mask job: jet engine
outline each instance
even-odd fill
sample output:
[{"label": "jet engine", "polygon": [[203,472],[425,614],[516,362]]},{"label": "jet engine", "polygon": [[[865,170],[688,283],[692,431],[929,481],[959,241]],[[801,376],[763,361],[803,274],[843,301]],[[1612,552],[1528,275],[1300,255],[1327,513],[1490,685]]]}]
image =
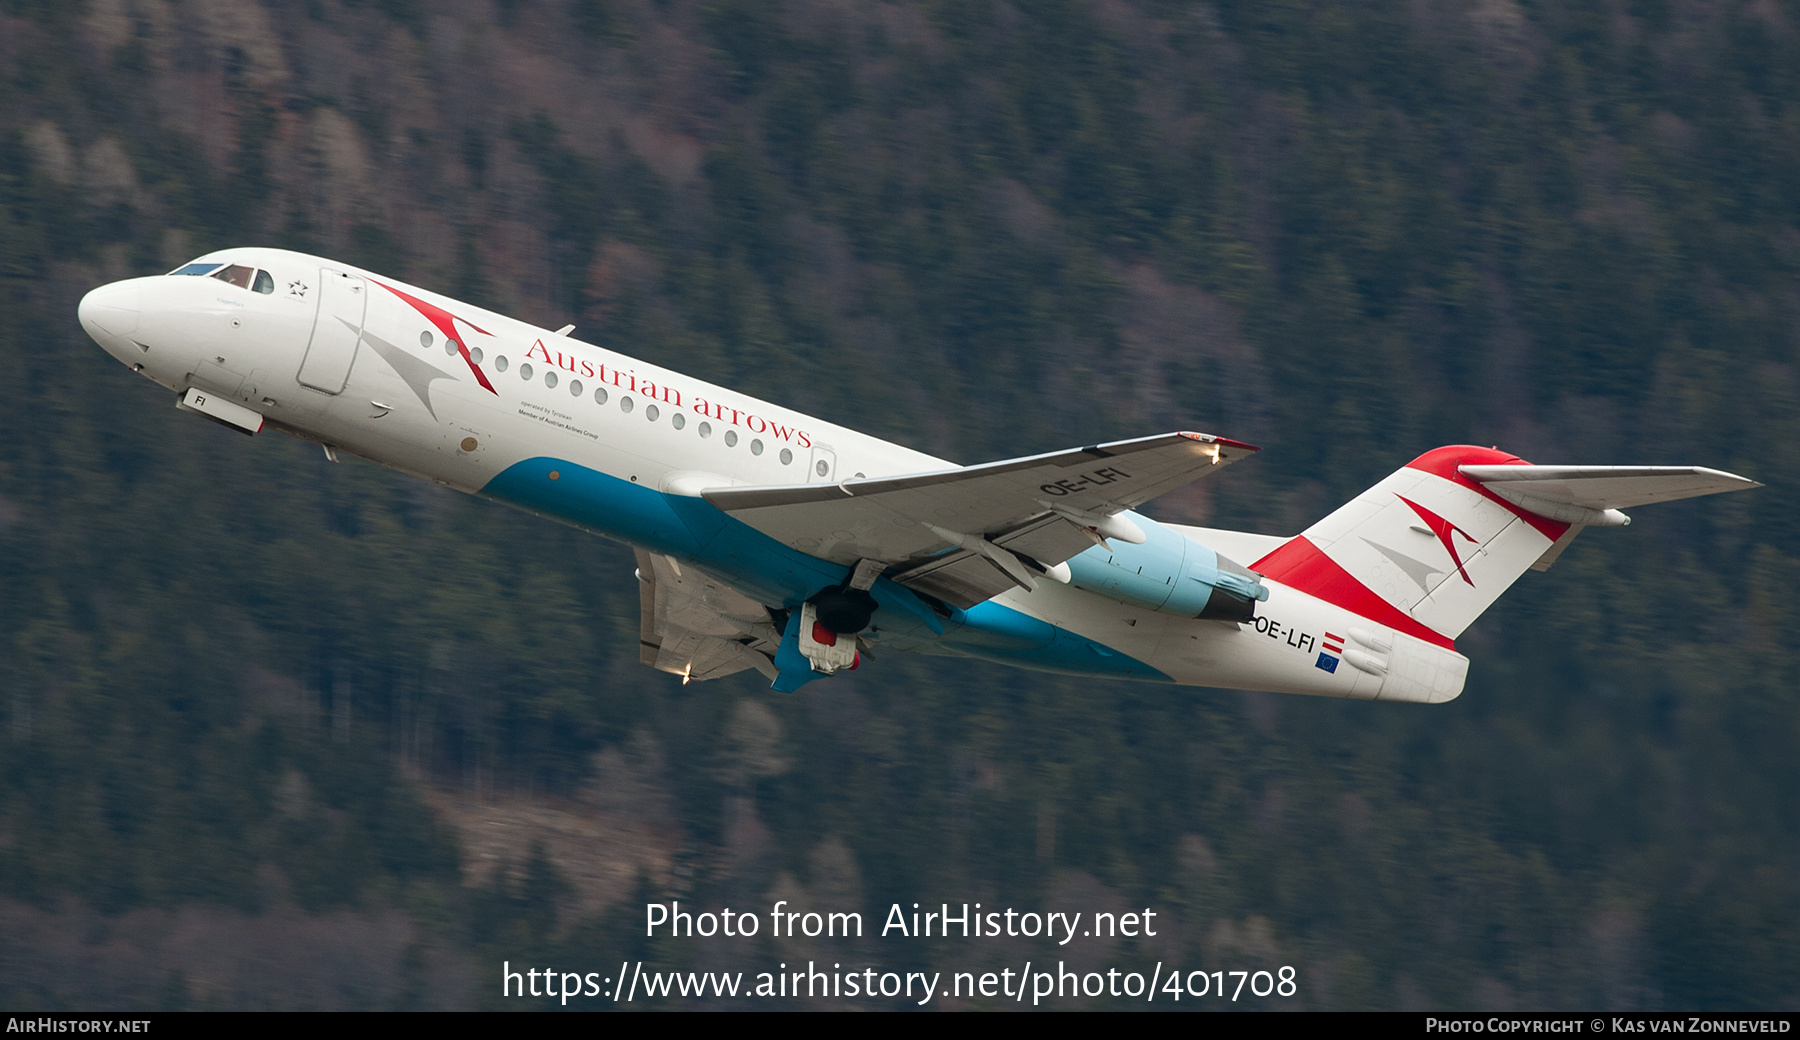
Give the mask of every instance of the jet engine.
[{"label": "jet engine", "polygon": [[1252,621],[1256,603],[1268,599],[1269,591],[1255,574],[1213,550],[1145,517],[1138,521],[1146,536],[1144,543],[1133,544],[1116,539],[1094,547],[1068,560],[1069,584],[1123,602],[1185,617],[1234,621]]},{"label": "jet engine", "polygon": [[870,592],[852,587],[826,589],[808,601],[815,607],[818,622],[834,634],[849,635],[861,632],[868,627],[879,604]]}]

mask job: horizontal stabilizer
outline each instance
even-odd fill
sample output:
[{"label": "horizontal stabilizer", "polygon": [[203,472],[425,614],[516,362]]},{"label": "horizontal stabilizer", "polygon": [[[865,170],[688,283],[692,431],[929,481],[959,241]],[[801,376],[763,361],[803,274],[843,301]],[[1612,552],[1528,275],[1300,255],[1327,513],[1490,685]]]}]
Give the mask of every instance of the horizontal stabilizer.
[{"label": "horizontal stabilizer", "polygon": [[1459,472],[1501,497],[1535,513],[1565,522],[1621,525],[1629,520],[1616,512],[1606,519],[1607,511],[1763,486],[1746,478],[1710,468],[1693,466],[1594,466],[1501,464],[1459,466]]}]

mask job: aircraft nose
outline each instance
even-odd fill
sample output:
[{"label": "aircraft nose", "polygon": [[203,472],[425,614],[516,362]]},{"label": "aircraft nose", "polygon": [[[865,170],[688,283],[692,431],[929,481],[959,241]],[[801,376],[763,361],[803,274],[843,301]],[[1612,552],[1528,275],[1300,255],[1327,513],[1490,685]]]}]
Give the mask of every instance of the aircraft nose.
[{"label": "aircraft nose", "polygon": [[91,291],[83,297],[78,307],[78,317],[83,328],[95,339],[104,345],[107,338],[127,336],[137,330],[141,309],[142,284],[135,279],[102,286]]}]

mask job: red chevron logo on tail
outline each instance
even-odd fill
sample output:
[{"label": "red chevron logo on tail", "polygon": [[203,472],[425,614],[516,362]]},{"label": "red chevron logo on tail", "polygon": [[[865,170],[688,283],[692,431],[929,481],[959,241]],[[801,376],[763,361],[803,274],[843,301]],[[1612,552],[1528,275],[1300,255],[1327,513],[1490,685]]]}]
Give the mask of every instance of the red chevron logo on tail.
[{"label": "red chevron logo on tail", "polygon": [[1478,540],[1449,521],[1427,508],[1403,496],[1396,495],[1419,516],[1442,543],[1453,561],[1459,574],[1466,583],[1473,587],[1474,583],[1467,572],[1451,537],[1452,533],[1460,535],[1474,544],[1479,545]]}]

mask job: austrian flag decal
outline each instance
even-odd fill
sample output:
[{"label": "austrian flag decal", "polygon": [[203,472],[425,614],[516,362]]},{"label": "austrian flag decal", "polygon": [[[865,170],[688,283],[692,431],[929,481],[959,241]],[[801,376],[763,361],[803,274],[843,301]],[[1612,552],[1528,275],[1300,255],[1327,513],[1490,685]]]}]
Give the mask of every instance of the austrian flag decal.
[{"label": "austrian flag decal", "polygon": [[1344,637],[1326,631],[1321,644],[1324,651],[1320,653],[1316,662],[1316,667],[1334,675],[1340,660],[1339,655],[1343,654]]}]

